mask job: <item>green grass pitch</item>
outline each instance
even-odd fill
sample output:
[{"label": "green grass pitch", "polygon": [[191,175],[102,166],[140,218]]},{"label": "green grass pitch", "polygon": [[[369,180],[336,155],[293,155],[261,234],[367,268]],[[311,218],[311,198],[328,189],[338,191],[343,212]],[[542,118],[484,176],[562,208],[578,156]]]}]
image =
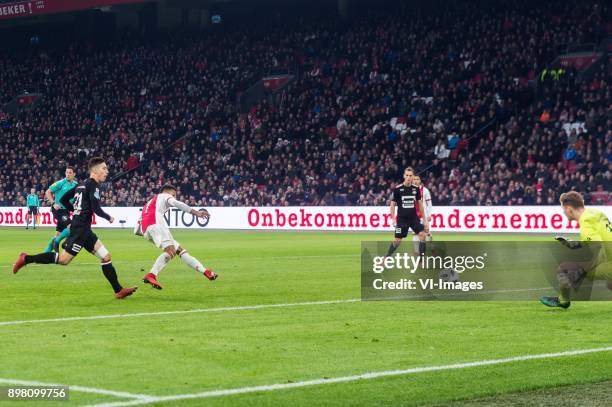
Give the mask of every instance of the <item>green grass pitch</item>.
[{"label": "green grass pitch", "polygon": [[[206,265],[219,273],[219,280],[210,282],[175,258],[159,276],[164,289],[158,292],[140,282],[158,254],[158,250],[143,239],[132,236],[129,230],[96,230],[111,253],[123,286],[139,285],[138,293],[124,301],[116,301],[93,256],[84,251],[69,267],[32,265],[12,276],[11,266],[20,251],[41,252],[53,231],[47,230],[0,229],[0,386],[7,386],[7,380],[38,381],[160,397],[343,377],[367,373],[417,368],[612,346],[612,302],[579,302],[568,310],[548,309],[535,302],[418,302],[414,301],[366,302],[361,301],[238,309],[234,307],[357,299],[360,295],[359,249],[361,240],[390,240],[391,235],[358,233],[174,231],[175,238]],[[610,402],[612,379],[612,351],[424,372],[353,381],[202,398],[150,400],[71,390],[69,402],[0,402],[0,405],[92,405],[104,403],[186,406],[325,406],[498,405],[563,405],[570,400],[587,400],[585,405]],[[199,312],[6,324],[1,322],[190,310]],[[547,236],[438,235],[437,239],[551,239]]]}]

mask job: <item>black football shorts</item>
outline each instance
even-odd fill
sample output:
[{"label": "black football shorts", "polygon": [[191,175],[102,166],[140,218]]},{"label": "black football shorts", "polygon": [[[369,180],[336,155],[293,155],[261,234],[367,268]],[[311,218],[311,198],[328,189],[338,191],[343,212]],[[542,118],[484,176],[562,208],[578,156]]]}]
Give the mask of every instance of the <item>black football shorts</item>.
[{"label": "black football shorts", "polygon": [[425,229],[419,218],[398,218],[397,223],[395,230],[395,238],[403,238],[407,237],[409,230],[411,229],[415,235],[419,233]]},{"label": "black football shorts", "polygon": [[52,207],[51,211],[56,222],[56,231],[61,232],[70,225],[71,220],[69,211],[66,209],[60,209],[58,210]]},{"label": "black football shorts", "polygon": [[70,234],[63,244],[62,246],[66,252],[74,256],[78,255],[79,252],[84,248],[91,253],[95,252],[94,251],[94,247],[98,239],[98,237],[92,231],[90,228],[71,228]]}]

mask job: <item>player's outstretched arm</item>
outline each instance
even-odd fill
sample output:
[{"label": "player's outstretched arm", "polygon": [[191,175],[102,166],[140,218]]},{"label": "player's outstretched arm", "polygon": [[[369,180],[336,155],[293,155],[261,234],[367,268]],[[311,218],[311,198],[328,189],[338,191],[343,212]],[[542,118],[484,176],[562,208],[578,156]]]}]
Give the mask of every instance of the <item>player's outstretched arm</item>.
[{"label": "player's outstretched arm", "polygon": [[[108,214],[101,208],[99,199],[96,195],[94,190],[93,189],[89,191],[89,194],[90,200],[92,207],[93,211],[96,215],[105,219],[111,223],[113,223],[114,219],[113,217]],[[63,202],[63,196],[62,198],[62,204]]]},{"label": "player's outstretched arm", "polygon": [[175,207],[184,212],[189,213],[195,216],[206,218],[210,216],[207,210],[198,211],[192,208],[188,205],[172,197],[167,200],[169,206]]}]

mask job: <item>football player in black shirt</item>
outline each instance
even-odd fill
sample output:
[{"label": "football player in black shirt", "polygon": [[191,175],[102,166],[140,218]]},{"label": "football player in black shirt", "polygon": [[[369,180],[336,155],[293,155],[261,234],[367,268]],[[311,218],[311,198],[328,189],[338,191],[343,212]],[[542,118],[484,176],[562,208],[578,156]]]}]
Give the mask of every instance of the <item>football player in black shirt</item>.
[{"label": "football player in black shirt", "polygon": [[[414,170],[409,166],[404,172],[404,182],[394,189],[390,205],[390,212],[392,221],[395,228],[395,239],[390,246],[386,256],[390,256],[397,248],[401,244],[402,238],[406,237],[410,228],[419,238],[419,252],[422,256],[425,252],[425,243],[426,237],[429,232],[429,226],[426,215],[422,217],[422,223],[417,214],[417,205],[420,214],[425,214],[422,197],[419,187],[413,185]],[[395,209],[397,206],[397,216]]]},{"label": "football player in black shirt", "polygon": [[[132,294],[138,287],[124,288],[119,284],[116,272],[112,263],[110,253],[91,230],[92,217],[94,213],[113,224],[114,218],[102,210],[99,203],[100,198],[99,183],[105,181],[108,174],[108,168],[103,158],[96,157],[89,160],[89,168],[90,178],[80,184],[63,195],[60,201],[63,206],[74,213],[69,236],[63,245],[64,250],[61,254],[54,252],[49,252],[32,255],[21,253],[13,268],[13,273],[17,273],[21,268],[30,263],[47,264],[53,263],[63,265],[69,264],[72,260],[83,248],[95,255],[101,260],[102,271],[114,290],[116,299],[122,299]],[[74,198],[72,205],[69,201]]]}]

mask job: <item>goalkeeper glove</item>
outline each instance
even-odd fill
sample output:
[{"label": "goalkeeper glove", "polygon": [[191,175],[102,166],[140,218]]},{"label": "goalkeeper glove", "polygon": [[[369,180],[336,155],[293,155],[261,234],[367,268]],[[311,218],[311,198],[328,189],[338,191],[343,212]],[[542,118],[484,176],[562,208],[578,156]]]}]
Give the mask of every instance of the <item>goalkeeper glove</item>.
[{"label": "goalkeeper glove", "polygon": [[571,249],[577,249],[581,248],[581,243],[578,241],[572,241],[562,236],[556,236],[553,238],[565,246]]}]

